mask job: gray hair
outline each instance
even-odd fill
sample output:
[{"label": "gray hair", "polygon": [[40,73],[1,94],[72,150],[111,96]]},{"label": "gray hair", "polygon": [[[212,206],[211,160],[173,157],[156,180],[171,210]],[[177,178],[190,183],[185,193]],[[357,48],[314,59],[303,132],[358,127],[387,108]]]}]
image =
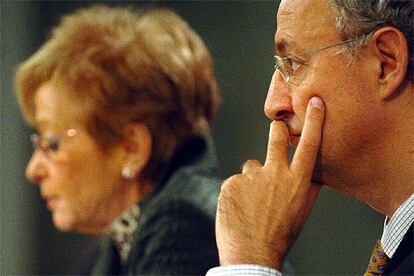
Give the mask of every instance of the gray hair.
[{"label": "gray hair", "polygon": [[410,58],[408,68],[408,78],[414,82],[414,0],[329,0],[337,13],[336,20],[336,27],[338,31],[344,39],[348,39],[363,36],[362,38],[349,45],[351,52],[354,56],[360,48],[366,44],[371,36],[368,34],[383,26],[393,26],[399,29],[404,35],[408,44]]}]

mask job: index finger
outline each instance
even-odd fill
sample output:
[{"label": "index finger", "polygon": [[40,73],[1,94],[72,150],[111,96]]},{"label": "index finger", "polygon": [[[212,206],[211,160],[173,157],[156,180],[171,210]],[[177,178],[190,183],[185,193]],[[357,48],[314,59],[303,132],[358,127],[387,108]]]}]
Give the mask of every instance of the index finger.
[{"label": "index finger", "polygon": [[295,174],[301,174],[305,177],[311,178],[322,137],[322,132],[325,116],[325,107],[323,101],[318,97],[313,97],[309,102],[306,113],[304,125],[299,143],[291,163],[291,171]]},{"label": "index finger", "polygon": [[285,122],[280,120],[276,120],[271,123],[269,132],[269,136],[267,154],[265,162],[264,167],[269,167],[271,168],[277,166],[284,165],[282,164],[288,165],[288,142],[289,132],[287,126]]}]

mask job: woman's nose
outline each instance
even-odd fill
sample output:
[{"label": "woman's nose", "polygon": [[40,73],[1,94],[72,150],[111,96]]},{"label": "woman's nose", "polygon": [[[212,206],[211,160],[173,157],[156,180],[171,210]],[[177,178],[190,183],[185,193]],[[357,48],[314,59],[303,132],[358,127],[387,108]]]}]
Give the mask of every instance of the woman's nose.
[{"label": "woman's nose", "polygon": [[35,184],[41,184],[41,183],[47,175],[47,169],[44,163],[45,162],[44,158],[45,158],[40,151],[36,150],[33,153],[31,158],[26,168],[25,175],[26,173],[26,178],[31,182]]},{"label": "woman's nose", "polygon": [[286,84],[280,75],[276,70],[272,77],[272,78],[267,95],[264,107],[265,115],[271,120],[282,120],[286,118],[290,113],[293,113],[292,100],[288,90]]}]

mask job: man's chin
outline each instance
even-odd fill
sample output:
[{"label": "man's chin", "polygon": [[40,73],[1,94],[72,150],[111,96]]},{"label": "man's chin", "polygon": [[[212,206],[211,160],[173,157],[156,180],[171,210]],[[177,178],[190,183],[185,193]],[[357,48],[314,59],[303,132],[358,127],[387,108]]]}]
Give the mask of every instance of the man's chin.
[{"label": "man's chin", "polygon": [[324,185],[324,182],[322,174],[322,168],[320,160],[321,160],[321,156],[320,152],[319,152],[316,159],[314,169],[312,175],[312,180],[311,178],[312,183],[320,185]]},{"label": "man's chin", "polygon": [[313,184],[323,186],[324,184],[322,180],[316,177],[312,177],[311,181],[312,183]]},{"label": "man's chin", "polygon": [[[324,183],[322,175],[321,154],[321,152],[319,151],[316,159],[314,169],[312,175],[311,182],[315,184],[322,185],[324,185]],[[291,161],[294,155],[297,148],[300,138],[300,136],[296,136],[292,135],[289,138],[289,156],[290,154],[289,160]]]}]

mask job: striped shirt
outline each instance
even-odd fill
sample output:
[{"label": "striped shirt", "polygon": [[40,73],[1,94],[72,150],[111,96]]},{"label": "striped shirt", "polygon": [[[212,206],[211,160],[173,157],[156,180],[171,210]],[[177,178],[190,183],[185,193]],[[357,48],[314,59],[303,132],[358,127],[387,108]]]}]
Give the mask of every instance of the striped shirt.
[{"label": "striped shirt", "polygon": [[240,264],[238,265],[233,265],[217,267],[211,269],[207,272],[206,276],[225,276],[238,275],[261,276],[282,276],[282,273],[275,269],[270,268],[258,265],[248,264]]},{"label": "striped shirt", "polygon": [[389,220],[389,222],[387,218],[385,221],[383,234],[381,240],[381,244],[384,250],[388,257],[392,258],[395,252],[399,246],[403,238],[414,221],[414,194],[412,194],[396,211]]}]

